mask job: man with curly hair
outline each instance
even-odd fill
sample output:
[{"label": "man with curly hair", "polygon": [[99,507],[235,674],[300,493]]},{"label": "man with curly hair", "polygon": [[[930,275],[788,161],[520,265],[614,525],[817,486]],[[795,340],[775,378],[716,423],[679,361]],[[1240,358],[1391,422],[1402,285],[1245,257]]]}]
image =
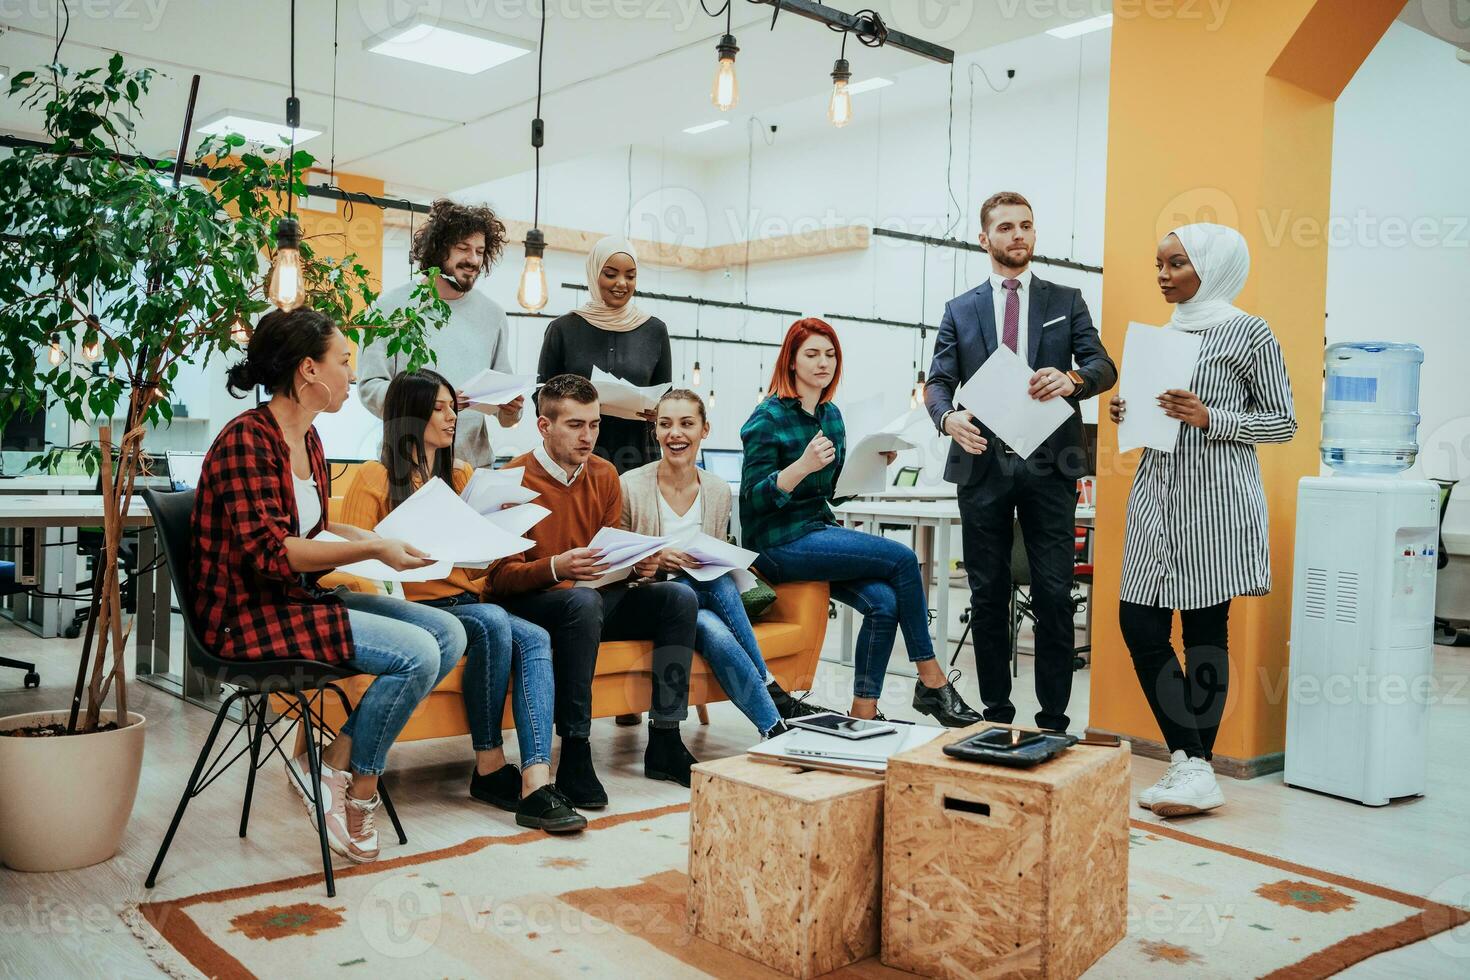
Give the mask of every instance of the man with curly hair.
[{"label": "man with curly hair", "polygon": [[[429,218],[413,237],[411,256],[420,274],[433,277],[434,288],[450,308],[450,317],[442,327],[429,335],[429,344],[438,359],[435,368],[458,388],[487,367],[511,374],[505,311],[484,292],[473,288],[501,254],[506,238],[505,226],[488,206],[461,205],[447,199],[433,201]],[[361,353],[358,368],[360,398],[369,411],[381,418],[387,389],[393,377],[408,367],[403,354],[388,355],[385,337],[367,346]],[[494,459],[488,412],[464,412],[470,402],[458,391],[459,418],[455,444],[456,456],[477,467],[490,467]],[[415,284],[410,282],[383,292],[374,307],[388,313],[407,306]],[[513,428],[521,418],[524,398],[519,397],[494,412],[501,428]]]}]

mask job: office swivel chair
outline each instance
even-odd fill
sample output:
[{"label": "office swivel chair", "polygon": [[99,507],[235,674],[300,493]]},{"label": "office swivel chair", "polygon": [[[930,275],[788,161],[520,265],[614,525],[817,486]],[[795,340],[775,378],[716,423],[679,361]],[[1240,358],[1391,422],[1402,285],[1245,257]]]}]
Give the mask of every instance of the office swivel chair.
[{"label": "office swivel chair", "polygon": [[[1440,490],[1439,531],[1437,562],[1437,570],[1443,570],[1449,563],[1449,556],[1445,546],[1442,529],[1444,520],[1453,491],[1458,481],[1434,479]],[[1443,645],[1459,646],[1463,643],[1470,644],[1470,634],[1458,629],[1446,619],[1436,616],[1434,620],[1434,642]]]},{"label": "office swivel chair", "polygon": [[[301,787],[314,802],[327,896],[335,897],[335,885],[320,793],[320,757],[325,726],[319,706],[327,691],[334,692],[345,714],[350,714],[351,704],[336,682],[361,673],[347,665],[306,659],[226,660],[215,657],[201,642],[191,600],[193,584],[188,572],[194,542],[190,522],[195,494],[193,490],[168,493],[145,489],[141,494],[150,511],[182,613],[188,662],[214,685],[234,687],[222,703],[144,884],[152,888],[190,800],[248,752],[249,767],[238,836],[246,836],[256,773],[274,754],[286,759],[286,739],[298,722],[303,726],[312,787]],[[208,759],[232,705],[239,699],[245,704],[244,718],[212,761]],[[400,844],[408,842],[384,782],[380,779],[379,792]],[[292,705],[272,720],[267,719],[273,695]],[[236,750],[234,743],[243,731],[247,745]],[[276,725],[289,720],[286,730],[277,736]],[[262,758],[261,749],[268,735],[272,743]]]},{"label": "office swivel chair", "polygon": [[[16,583],[16,567],[14,562],[0,560],[0,597],[27,592],[29,587]],[[24,688],[30,689],[39,687],[40,677],[35,664],[21,661],[6,657],[0,657],[0,668],[11,668],[25,671]]]}]

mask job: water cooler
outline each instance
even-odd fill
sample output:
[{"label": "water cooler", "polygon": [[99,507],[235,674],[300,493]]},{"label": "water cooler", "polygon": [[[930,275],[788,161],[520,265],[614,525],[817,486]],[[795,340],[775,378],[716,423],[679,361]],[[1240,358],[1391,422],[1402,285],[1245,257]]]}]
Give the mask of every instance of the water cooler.
[{"label": "water cooler", "polygon": [[1394,798],[1423,794],[1426,776],[1427,712],[1431,692],[1439,504],[1436,485],[1394,476],[1412,465],[1417,454],[1418,376],[1424,355],[1416,345],[1371,342],[1333,345],[1327,351],[1321,457],[1335,471],[1333,476],[1304,478],[1299,485],[1295,546],[1285,771],[1286,784],[1324,792],[1377,806]]}]

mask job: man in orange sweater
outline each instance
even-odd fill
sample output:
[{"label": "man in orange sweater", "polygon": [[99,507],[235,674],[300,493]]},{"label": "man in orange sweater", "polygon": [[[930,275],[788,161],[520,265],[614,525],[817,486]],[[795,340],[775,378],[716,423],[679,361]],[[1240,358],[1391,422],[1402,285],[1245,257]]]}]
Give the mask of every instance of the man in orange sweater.
[{"label": "man in orange sweater", "polygon": [[527,533],[537,546],[491,565],[483,590],[510,612],[545,628],[550,633],[556,686],[555,722],[562,744],[555,785],[578,808],[605,807],[609,801],[592,765],[589,741],[593,682],[599,643],[603,640],[652,640],[654,647],[649,739],[645,755],[645,775],[690,786],[690,766],[696,761],[681,742],[679,724],[686,716],[698,604],[692,588],[674,582],[617,582],[599,589],[574,586],[598,578],[605,570],[596,551],[585,546],[602,527],[619,527],[622,490],[615,467],[592,453],[598,437],[600,410],[596,388],[584,377],[566,374],[550,378],[539,392],[537,425],[544,444],[506,465],[525,468],[523,484],[537,491],[551,514]]}]

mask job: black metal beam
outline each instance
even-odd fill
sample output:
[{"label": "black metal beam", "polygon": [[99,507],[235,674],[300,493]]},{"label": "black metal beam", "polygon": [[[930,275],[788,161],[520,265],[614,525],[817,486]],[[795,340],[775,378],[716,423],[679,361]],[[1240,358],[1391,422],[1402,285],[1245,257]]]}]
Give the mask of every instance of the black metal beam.
[{"label": "black metal beam", "polygon": [[[855,34],[874,35],[878,33],[877,26],[871,18],[856,16],[812,0],[749,0],[753,3],[768,5],[829,26],[849,31]],[[953,50],[889,28],[884,24],[885,38],[882,46],[893,46],[943,64],[951,64],[955,61]]]},{"label": "black metal beam", "polygon": [[[667,294],[639,291],[637,295],[644,298],[719,308],[800,317],[803,312],[794,310],[757,306],[743,303],[711,300],[690,296],[678,296]],[[586,285],[562,282],[561,288],[584,291],[589,290]]]},{"label": "black metal beam", "polygon": [[[939,238],[878,227],[874,227],[871,233],[875,236],[915,242],[927,245],[946,247],[983,254],[988,254],[985,249],[978,244],[950,238]],[[1099,274],[1103,274],[1103,267],[1090,265],[1072,260],[1033,255],[1032,262]]]}]

